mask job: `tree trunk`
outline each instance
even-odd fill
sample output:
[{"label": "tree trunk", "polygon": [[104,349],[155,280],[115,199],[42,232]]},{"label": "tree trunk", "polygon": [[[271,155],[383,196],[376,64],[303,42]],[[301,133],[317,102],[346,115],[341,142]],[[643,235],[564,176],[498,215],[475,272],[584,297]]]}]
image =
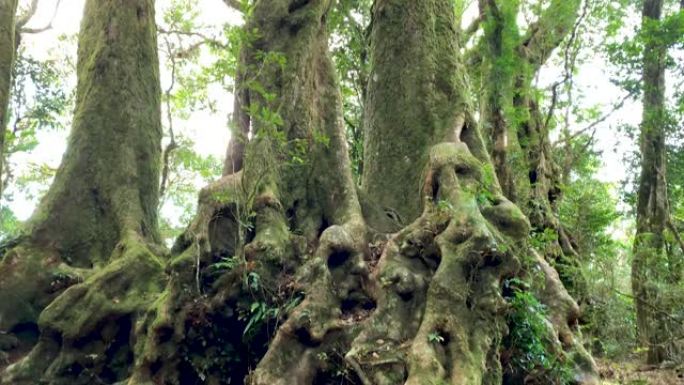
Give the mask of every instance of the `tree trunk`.
[{"label": "tree trunk", "polygon": [[[243,143],[231,146],[223,178],[201,191],[197,216],[175,243],[166,270],[166,287],[137,275],[126,281],[131,289],[109,288],[111,267],[128,259],[116,259],[84,282],[67,290],[41,314],[41,340],[29,356],[2,374],[16,385],[21,372],[26,384],[42,375],[50,384],[120,381],[128,385],[223,383],[259,385],[320,384],[500,384],[504,381],[501,360],[509,306],[502,296],[504,280],[524,273],[529,223],[520,210],[503,196],[473,115],[466,73],[460,57],[454,10],[451,0],[377,0],[373,10],[371,54],[372,67],[367,114],[364,182],[360,194],[353,182],[345,140],[338,83],[328,52],[325,20],[333,0],[257,0],[247,22],[240,61],[240,113],[235,114]],[[544,338],[551,342],[553,356],[572,369],[576,383],[592,383],[594,364],[572,337],[577,310],[551,267],[538,258],[532,263],[543,271],[545,302],[549,308]],[[86,305],[94,305],[92,288],[103,292],[99,310]],[[132,267],[156,278],[154,269]]]},{"label": "tree trunk", "polygon": [[512,2],[489,0],[482,0],[479,4],[484,26],[482,43],[486,49],[480,50],[481,60],[479,69],[484,82],[480,106],[484,134],[488,142],[493,165],[505,196],[513,202],[519,202],[526,196],[525,191],[517,191],[526,188],[523,161],[517,135],[519,117],[513,113],[514,97],[524,90],[523,86],[516,90],[517,77],[527,78],[526,63],[521,60],[517,47],[520,39],[516,20],[519,10],[519,4]]},{"label": "tree trunk", "polygon": [[521,207],[530,220],[533,234],[543,235],[550,232],[556,235],[556,240],[548,240],[541,251],[545,258],[557,268],[565,285],[576,295],[582,293],[583,283],[577,272],[579,256],[558,218],[557,203],[561,196],[558,165],[554,163],[549,134],[550,119],[543,114],[533,88],[533,81],[541,68],[561,44],[572,32],[577,22],[582,1],[552,1],[549,6],[523,35],[518,29],[519,3],[494,0],[480,0],[480,10],[483,23],[485,50],[478,46],[475,59],[471,59],[484,82],[480,103],[480,110],[485,133],[494,166],[505,196]]},{"label": "tree trunk", "polygon": [[[481,100],[483,121],[494,165],[505,195],[513,201],[523,206],[534,197],[532,191],[540,181],[530,175],[539,164],[534,152],[541,153],[544,149],[542,143],[548,140],[543,137],[549,134],[528,129],[530,125],[542,126],[543,122],[536,115],[540,113],[533,99],[533,81],[540,69],[571,32],[578,17],[581,0],[553,0],[536,21],[532,23],[523,35],[517,25],[520,5],[515,2],[495,0],[480,0],[480,10],[483,23],[485,50],[477,46],[476,59],[470,59],[479,66],[478,70],[485,84]],[[550,161],[550,154],[545,155]]]},{"label": "tree trunk", "polygon": [[362,177],[362,187],[368,200],[379,206],[381,212],[369,217],[369,224],[383,231],[394,231],[412,222],[421,214],[423,207],[424,173],[432,146],[445,141],[453,141],[468,120],[472,120],[465,95],[464,71],[456,56],[451,57],[440,52],[457,52],[456,27],[448,4],[430,1],[416,2],[378,1],[374,7],[370,49],[373,55],[365,108],[364,170]]},{"label": "tree trunk", "polygon": [[[156,212],[158,196],[160,145],[162,135],[160,119],[160,90],[153,0],[126,0],[108,1],[88,0],[86,4],[79,37],[77,97],[73,125],[66,152],[50,189],[29,221],[23,235],[2,250],[3,258],[0,268],[0,330],[20,334],[23,329],[35,330],[36,322],[41,328],[40,340],[29,356],[9,368],[3,378],[6,384],[35,383],[45,375],[51,383],[85,383],[86,371],[97,372],[99,366],[125,349],[135,313],[146,303],[145,290],[156,285],[161,268]],[[107,333],[109,346],[98,346],[92,341],[99,333]],[[82,359],[91,355],[92,367],[88,368]],[[69,382],[78,372],[82,375],[74,382]]]},{"label": "tree trunk", "polygon": [[4,160],[5,133],[9,118],[9,106],[11,86],[11,79],[14,65],[15,55],[15,24],[16,18],[17,0],[0,0],[0,200],[4,190],[3,186],[4,178],[4,170],[3,166]]},{"label": "tree trunk", "polygon": [[[634,255],[632,265],[632,289],[636,299],[637,319],[637,333],[641,345],[648,348],[647,363],[657,364],[677,356],[666,317],[667,309],[664,299],[665,293],[662,286],[667,280],[667,270],[663,234],[666,229],[669,216],[666,175],[666,162],[665,129],[667,123],[665,101],[665,69],[667,53],[667,46],[654,37],[649,36],[644,45],[642,78],[643,92],[643,114],[640,134],[641,170],[637,199],[637,226],[634,243]],[[643,31],[654,31],[656,24],[660,21],[663,8],[663,0],[646,0],[643,5],[642,20]]]}]

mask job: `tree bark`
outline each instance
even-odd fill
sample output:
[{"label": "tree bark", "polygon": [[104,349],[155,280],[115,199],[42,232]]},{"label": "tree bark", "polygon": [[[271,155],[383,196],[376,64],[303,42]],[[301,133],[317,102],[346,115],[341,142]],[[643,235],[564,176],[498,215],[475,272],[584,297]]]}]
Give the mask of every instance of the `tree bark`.
[{"label": "tree bark", "polygon": [[249,91],[239,87],[245,87],[246,83],[244,77],[247,70],[244,58],[241,58],[236,72],[237,76],[233,92],[234,100],[231,124],[231,138],[228,146],[223,169],[223,176],[236,173],[243,169],[245,148],[249,138],[251,120],[248,111],[245,110],[249,105]]},{"label": "tree bark", "polygon": [[[632,287],[637,309],[637,332],[640,343],[648,348],[647,363],[656,364],[675,357],[677,353],[670,334],[666,315],[667,309],[662,285],[667,281],[667,270],[663,234],[666,230],[669,217],[666,174],[665,128],[667,124],[665,100],[665,71],[667,52],[667,46],[655,36],[646,36],[642,62],[643,114],[640,131],[641,171],[637,196],[637,226],[634,243],[634,255],[632,265]],[[663,9],[663,0],[646,0],[643,5],[642,18],[642,30],[647,31],[655,31],[662,15]]]},{"label": "tree bark", "polygon": [[157,212],[160,146],[160,92],[155,28],[149,25],[153,18],[152,1],[134,0],[119,0],[110,4],[102,1],[87,1],[79,40],[78,81],[75,114],[67,151],[49,191],[30,221],[31,239],[38,244],[48,242],[63,255],[69,255],[75,265],[87,267],[106,262],[118,241],[132,233],[152,242],[158,242]]},{"label": "tree bark", "polygon": [[4,190],[4,170],[3,166],[4,160],[5,133],[9,118],[9,106],[11,86],[11,80],[14,64],[16,50],[15,49],[15,27],[17,4],[18,0],[2,0],[0,3],[0,198]]}]

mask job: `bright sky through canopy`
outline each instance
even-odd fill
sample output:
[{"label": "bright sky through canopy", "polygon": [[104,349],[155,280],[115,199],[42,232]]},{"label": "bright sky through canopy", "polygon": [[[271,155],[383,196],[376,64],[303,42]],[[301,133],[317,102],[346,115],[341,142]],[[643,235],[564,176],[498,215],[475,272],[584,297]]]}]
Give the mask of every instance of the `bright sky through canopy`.
[{"label": "bright sky through canopy", "polygon": [[[216,111],[197,111],[186,120],[175,119],[174,124],[195,142],[195,150],[202,154],[210,154],[222,159],[229,137],[227,123],[232,107],[232,95],[225,92],[220,86],[210,85],[209,93],[213,99],[221,101],[216,107]],[[618,125],[624,123],[635,125],[639,122],[641,113],[640,103],[628,101],[625,105],[596,127],[595,148],[601,151],[603,164],[597,175],[601,180],[616,183],[625,178],[626,169],[623,158],[631,144],[617,129]],[[75,58],[76,43],[66,44],[60,41],[60,36],[74,36],[78,33],[84,0],[62,0],[50,29],[39,34],[26,34],[21,41],[29,55],[39,59],[49,59],[56,51],[70,49],[69,57]],[[577,100],[582,108],[597,106],[604,113],[623,97],[625,92],[611,83],[608,65],[603,57],[598,56],[583,64],[574,77],[575,87],[583,93]],[[30,153],[17,154],[12,161],[19,172],[30,163],[37,164],[46,163],[52,167],[57,167],[65,148],[67,131],[44,130],[39,133],[40,145]],[[220,0],[199,0],[198,5],[200,23],[217,28],[227,22],[234,24],[241,23],[240,15],[230,9]],[[54,13],[56,0],[42,0],[28,27],[41,27],[48,24]],[[19,219],[26,219],[31,214],[37,198],[16,194],[11,206]],[[549,86],[562,77],[562,68],[558,65],[546,65],[538,76],[538,84],[541,88]],[[161,56],[162,90],[169,86],[170,73]],[[156,1],[157,9],[157,20],[161,17],[163,10],[171,4],[171,0]],[[590,123],[571,123],[572,130],[580,130]],[[468,23],[468,16],[474,14],[472,5],[467,13],[464,23]],[[71,84],[75,85],[75,72]],[[66,128],[70,127],[69,122],[65,122]],[[23,0],[24,6],[28,0]]]}]

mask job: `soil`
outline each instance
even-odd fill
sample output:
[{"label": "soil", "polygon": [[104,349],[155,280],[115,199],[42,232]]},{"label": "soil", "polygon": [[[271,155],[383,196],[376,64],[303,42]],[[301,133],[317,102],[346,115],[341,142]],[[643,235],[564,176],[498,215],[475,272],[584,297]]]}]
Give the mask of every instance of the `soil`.
[{"label": "soil", "polygon": [[621,362],[599,361],[599,371],[603,385],[684,385],[684,366],[681,365],[669,368],[663,367],[646,366],[638,362]]}]

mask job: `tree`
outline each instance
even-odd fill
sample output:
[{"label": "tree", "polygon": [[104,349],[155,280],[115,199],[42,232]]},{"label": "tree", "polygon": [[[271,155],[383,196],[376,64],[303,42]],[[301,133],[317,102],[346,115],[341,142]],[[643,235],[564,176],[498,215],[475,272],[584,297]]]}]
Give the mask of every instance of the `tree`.
[{"label": "tree", "polygon": [[44,336],[27,359],[13,367],[5,377],[10,383],[31,382],[45,372],[56,378],[72,363],[70,350],[82,334],[96,333],[106,319],[118,327],[126,320],[119,319],[147,302],[135,294],[135,288],[155,285],[154,275],[161,271],[158,246],[157,209],[161,131],[160,118],[160,93],[153,2],[140,0],[109,2],[87,1],[79,40],[78,79],[76,109],[67,152],[48,192],[31,218],[23,235],[3,247],[0,269],[0,329],[7,331],[32,330],[38,323]]},{"label": "tree", "polygon": [[[641,161],[641,170],[637,195],[637,218],[632,267],[632,288],[636,301],[638,338],[642,345],[648,348],[647,363],[658,364],[664,361],[675,359],[679,353],[672,334],[677,333],[679,328],[669,319],[668,310],[673,304],[667,297],[667,284],[677,283],[671,279],[681,274],[681,265],[669,256],[665,248],[666,231],[671,231],[678,237],[677,231],[672,224],[667,185],[667,155],[666,138],[669,117],[665,100],[665,75],[668,58],[667,24],[663,22],[663,0],[648,0],[643,2],[642,17],[643,50],[642,71],[643,113],[639,138]],[[681,27],[675,30],[681,37]]]},{"label": "tree", "polygon": [[[470,66],[481,79],[480,111],[483,129],[488,139],[488,148],[505,196],[520,206],[530,220],[534,236],[540,241],[537,246],[546,259],[557,267],[562,278],[573,294],[579,294],[583,285],[577,270],[580,255],[567,231],[558,218],[558,205],[562,197],[563,171],[567,175],[572,170],[564,170],[571,165],[557,164],[549,135],[556,123],[554,116],[559,100],[559,89],[571,82],[579,31],[593,5],[591,1],[550,1],[547,8],[531,11],[538,17],[522,31],[518,25],[520,16],[524,14],[524,2],[486,0],[479,3],[483,36],[476,43],[477,48],[468,55]],[[536,88],[534,83],[541,69],[559,48],[564,70],[563,79],[553,84],[549,93],[548,111],[543,110],[543,91]]]},{"label": "tree", "polygon": [[[592,382],[595,366],[574,335],[579,310],[552,268],[526,244],[530,224],[521,211],[504,196],[476,122],[453,4],[450,0],[376,0],[370,28],[370,71],[365,108],[365,151],[361,189],[355,185],[347,151],[338,81],[328,51],[327,18],[333,1],[261,0],[250,7],[236,4],[247,13],[237,74],[235,129],[222,178],[201,191],[197,216],[174,244],[162,275],[153,213],[159,160],[158,86],[151,1],[123,0],[118,5],[88,0],[80,39],[79,102],[68,155],[28,234],[4,256],[3,266],[9,266],[26,247],[22,242],[47,239],[76,257],[65,261],[89,276],[58,294],[37,319],[42,337],[25,358],[8,368],[0,378],[13,384],[119,382],[131,385],[212,383],[247,383],[255,385],[348,383],[355,384],[498,384],[526,377],[538,383]],[[96,127],[106,135],[132,118],[116,113],[144,107],[146,114],[134,114],[126,139],[99,151],[102,168],[85,167],[99,157],[82,156],[103,142],[84,127]],[[106,206],[88,204],[92,187],[75,196],[82,207],[61,198],[65,182],[95,187]],[[540,304],[517,276],[531,276],[534,269],[541,272]],[[516,367],[504,356],[531,351],[534,357]],[[82,229],[77,224],[94,219],[114,231]],[[88,183],[68,171],[81,167],[92,171]],[[78,212],[73,224],[59,218],[65,207]],[[64,235],[40,224],[60,222]],[[121,81],[124,72],[140,76],[133,81]],[[506,338],[508,328],[523,339]],[[33,247],[42,252],[46,244]]]},{"label": "tree", "polygon": [[542,188],[551,189],[546,179],[551,170],[546,170],[552,161],[548,141],[548,122],[544,121],[533,85],[534,79],[555,50],[576,30],[582,4],[588,7],[589,2],[577,1],[552,1],[522,33],[519,29],[517,19],[521,13],[522,3],[515,1],[511,2],[487,0],[480,2],[480,18],[483,25],[484,37],[479,42],[484,49],[478,49],[470,55],[471,66],[476,64],[483,80],[483,93],[481,100],[482,120],[491,142],[491,152],[493,161],[506,196],[521,205],[526,205],[526,201],[537,200],[531,190]]}]

